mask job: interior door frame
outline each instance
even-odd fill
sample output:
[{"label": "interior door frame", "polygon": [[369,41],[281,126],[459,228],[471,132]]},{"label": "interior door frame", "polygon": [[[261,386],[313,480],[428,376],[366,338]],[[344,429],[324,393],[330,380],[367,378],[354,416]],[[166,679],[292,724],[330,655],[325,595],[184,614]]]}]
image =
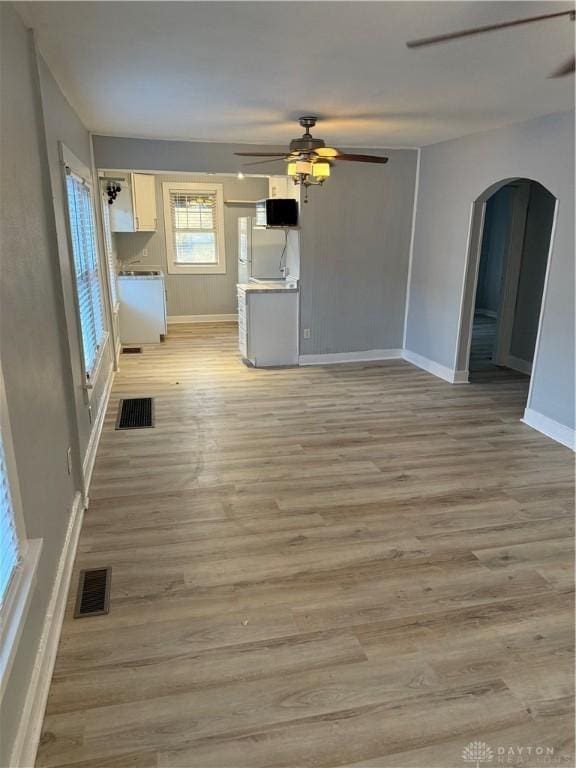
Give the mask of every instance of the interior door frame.
[{"label": "interior door frame", "polygon": [[[537,364],[541,338],[544,309],[547,299],[549,278],[559,206],[559,201],[555,194],[539,181],[528,177],[516,176],[498,181],[486,188],[472,203],[471,207],[465,272],[462,289],[458,331],[454,364],[457,383],[469,382],[469,363],[480,260],[485,220],[486,202],[496,192],[504,186],[516,181],[533,181],[544,187],[555,199],[553,219],[547,256],[546,270],[541,302],[539,310],[538,328],[534,353],[532,371]],[[530,407],[534,379],[531,375],[526,407]]]}]

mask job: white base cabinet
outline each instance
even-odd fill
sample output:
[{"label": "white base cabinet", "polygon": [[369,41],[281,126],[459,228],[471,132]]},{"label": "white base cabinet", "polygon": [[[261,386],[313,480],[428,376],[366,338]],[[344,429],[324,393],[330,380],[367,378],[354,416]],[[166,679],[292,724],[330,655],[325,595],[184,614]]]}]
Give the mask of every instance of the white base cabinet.
[{"label": "white base cabinet", "polygon": [[118,279],[120,339],[122,344],[134,344],[159,343],[167,331],[166,302],[164,280],[161,276],[157,277],[126,277],[120,276]]},{"label": "white base cabinet", "polygon": [[256,367],[268,367],[298,365],[298,291],[254,290],[238,286],[238,297],[239,350],[242,357]]}]

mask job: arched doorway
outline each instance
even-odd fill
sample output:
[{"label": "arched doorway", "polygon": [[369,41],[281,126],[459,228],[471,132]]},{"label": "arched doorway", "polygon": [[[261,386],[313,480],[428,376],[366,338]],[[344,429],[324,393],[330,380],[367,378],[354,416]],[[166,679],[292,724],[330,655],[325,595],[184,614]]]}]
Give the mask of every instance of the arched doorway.
[{"label": "arched doorway", "polygon": [[461,372],[461,378],[472,382],[486,380],[504,369],[530,377],[537,350],[543,301],[557,207],[557,199],[538,182],[527,178],[502,179],[484,191],[473,204],[470,228],[468,259],[461,310],[456,369]]}]

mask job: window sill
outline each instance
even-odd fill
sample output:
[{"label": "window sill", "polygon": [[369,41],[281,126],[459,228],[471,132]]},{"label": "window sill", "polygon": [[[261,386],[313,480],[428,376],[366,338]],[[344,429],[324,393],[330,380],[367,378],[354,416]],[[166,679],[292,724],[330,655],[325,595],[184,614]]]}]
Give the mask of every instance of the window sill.
[{"label": "window sill", "polygon": [[103,337],[102,343],[98,352],[98,355],[93,367],[88,381],[84,386],[84,388],[88,396],[88,401],[92,398],[94,391],[95,383],[97,382],[104,357],[105,351],[107,347],[110,333],[106,332]]},{"label": "window sill", "polygon": [[0,701],[2,700],[9,677],[16,653],[18,644],[26,618],[36,582],[37,571],[42,545],[42,539],[27,540],[25,554],[22,561],[16,570],[8,591],[5,604],[2,610],[4,615],[0,637]]},{"label": "window sill", "polygon": [[167,272],[170,274],[226,274],[226,264],[206,265],[185,265],[169,263]]}]

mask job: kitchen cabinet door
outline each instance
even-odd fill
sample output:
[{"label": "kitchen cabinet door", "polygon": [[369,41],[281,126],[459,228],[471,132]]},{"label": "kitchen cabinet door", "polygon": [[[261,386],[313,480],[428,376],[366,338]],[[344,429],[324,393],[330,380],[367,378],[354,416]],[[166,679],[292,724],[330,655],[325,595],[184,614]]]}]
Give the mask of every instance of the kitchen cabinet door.
[{"label": "kitchen cabinet door", "polygon": [[156,231],[157,227],[157,217],[155,183],[154,175],[133,173],[132,176],[132,189],[134,212],[134,231],[138,232],[147,231]]}]

